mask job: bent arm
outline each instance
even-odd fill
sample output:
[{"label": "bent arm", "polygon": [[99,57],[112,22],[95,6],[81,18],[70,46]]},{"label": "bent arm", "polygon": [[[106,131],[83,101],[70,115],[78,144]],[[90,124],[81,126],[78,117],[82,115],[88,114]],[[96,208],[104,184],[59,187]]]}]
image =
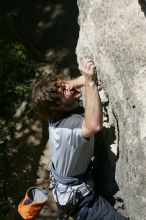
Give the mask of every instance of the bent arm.
[{"label": "bent arm", "polygon": [[85,76],[81,75],[83,76],[80,76],[74,79],[73,79],[66,81],[74,87],[77,88],[79,88],[85,85]]},{"label": "bent arm", "polygon": [[98,90],[97,75],[96,77],[95,67],[94,63],[90,60],[85,59],[83,60],[82,61],[82,66],[81,64],[82,71],[85,77],[85,114],[82,127],[82,132],[83,136],[88,137],[89,137],[98,132],[102,129],[103,123],[103,119],[101,102]]}]

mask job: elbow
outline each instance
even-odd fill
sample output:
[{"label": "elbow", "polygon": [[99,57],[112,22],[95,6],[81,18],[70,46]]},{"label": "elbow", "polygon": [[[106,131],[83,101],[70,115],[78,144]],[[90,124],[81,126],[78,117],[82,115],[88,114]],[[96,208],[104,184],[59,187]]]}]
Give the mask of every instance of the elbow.
[{"label": "elbow", "polygon": [[93,125],[89,128],[93,134],[95,134],[101,131],[103,127],[103,126],[104,125],[101,124],[97,125],[93,126]]},{"label": "elbow", "polygon": [[96,133],[97,133],[101,131],[103,127],[103,125],[98,125],[97,127],[96,125],[95,132]]}]

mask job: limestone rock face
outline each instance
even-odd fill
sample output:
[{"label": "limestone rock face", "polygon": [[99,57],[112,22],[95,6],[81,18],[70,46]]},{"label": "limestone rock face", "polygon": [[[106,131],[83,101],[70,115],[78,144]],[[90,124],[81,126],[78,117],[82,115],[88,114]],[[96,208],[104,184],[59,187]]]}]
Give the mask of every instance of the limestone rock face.
[{"label": "limestone rock face", "polygon": [[[96,64],[98,77],[108,98],[108,106],[106,103],[106,113],[108,116],[104,124],[105,128],[115,127],[115,140],[110,144],[109,148],[115,155],[115,160],[112,164],[116,163],[115,176],[117,184],[119,188],[121,198],[124,200],[125,207],[131,220],[142,220],[146,219],[146,19],[137,0],[105,0],[78,0],[79,14],[79,20],[80,32],[76,51],[78,58],[81,56],[92,58]],[[108,139],[105,139],[105,146],[108,141]],[[111,137],[109,136],[103,136],[105,138]]]}]

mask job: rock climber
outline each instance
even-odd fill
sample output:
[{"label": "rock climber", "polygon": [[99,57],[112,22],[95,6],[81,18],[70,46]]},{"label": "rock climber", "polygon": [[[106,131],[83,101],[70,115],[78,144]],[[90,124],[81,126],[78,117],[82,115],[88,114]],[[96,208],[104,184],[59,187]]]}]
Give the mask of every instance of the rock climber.
[{"label": "rock climber", "polygon": [[[35,111],[36,111],[47,119],[49,124],[49,144],[51,152],[52,164],[51,168],[52,188],[53,195],[61,214],[59,219],[64,219],[64,215],[70,215],[74,219],[99,220],[122,220],[127,219],[118,212],[103,198],[95,193],[94,187],[95,183],[93,182],[91,161],[94,151],[94,134],[100,132],[103,126],[102,106],[98,89],[98,81],[96,71],[96,67],[92,59],[82,58],[80,59],[79,68],[82,75],[77,78],[69,80],[60,75],[51,74],[38,80],[33,86],[32,91],[32,105]],[[81,95],[81,87],[85,87],[85,108],[81,107],[79,102]]]}]

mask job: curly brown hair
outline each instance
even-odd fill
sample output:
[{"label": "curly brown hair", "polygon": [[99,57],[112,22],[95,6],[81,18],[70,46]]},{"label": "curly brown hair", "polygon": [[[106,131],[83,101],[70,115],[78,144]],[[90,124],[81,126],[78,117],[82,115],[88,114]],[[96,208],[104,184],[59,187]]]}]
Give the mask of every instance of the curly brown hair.
[{"label": "curly brown hair", "polygon": [[45,118],[48,120],[50,119],[54,119],[58,117],[59,117],[62,112],[62,103],[60,97],[58,96],[57,89],[58,89],[57,85],[57,81],[61,79],[61,80],[65,79],[60,75],[56,75],[53,73],[51,73],[47,76],[43,76],[32,84],[31,97],[31,101],[33,109],[40,114]]}]

